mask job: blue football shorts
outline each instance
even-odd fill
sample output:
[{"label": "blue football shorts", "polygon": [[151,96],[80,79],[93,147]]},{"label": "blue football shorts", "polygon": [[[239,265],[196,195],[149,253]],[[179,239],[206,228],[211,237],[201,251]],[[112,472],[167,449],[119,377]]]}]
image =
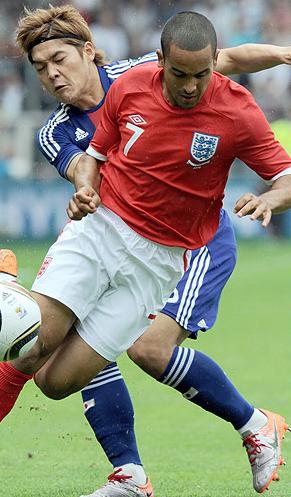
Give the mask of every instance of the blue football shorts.
[{"label": "blue football shorts", "polygon": [[161,312],[171,317],[183,328],[190,333],[189,338],[196,339],[199,331],[206,331],[212,327],[216,321],[219,303],[222,291],[234,269],[236,262],[237,253],[235,236],[230,219],[226,211],[222,209],[220,215],[220,221],[218,229],[213,239],[206,245],[199,249],[192,251],[189,267],[180,281]]}]

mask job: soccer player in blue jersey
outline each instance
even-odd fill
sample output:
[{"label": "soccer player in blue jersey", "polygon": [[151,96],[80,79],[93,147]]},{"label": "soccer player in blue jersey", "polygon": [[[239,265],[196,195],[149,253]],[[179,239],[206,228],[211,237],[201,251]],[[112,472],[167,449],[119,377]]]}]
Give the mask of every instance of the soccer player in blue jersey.
[{"label": "soccer player in blue jersey", "polygon": [[[150,54],[137,61],[125,61],[105,65],[101,53],[93,51],[90,33],[77,12],[70,7],[39,10],[27,16],[31,31],[22,47],[29,57],[46,89],[62,103],[39,132],[39,141],[41,149],[51,163],[56,166],[60,174],[70,179],[70,171],[88,145],[98,121],[98,115],[109,87],[116,77],[133,65],[157,59],[155,54]],[[116,471],[103,488],[94,492],[91,496],[134,496],[149,495],[152,491],[142,468],[136,445],[133,427],[133,409],[125,384],[116,364],[112,364],[99,374],[82,392],[86,415],[99,441]],[[221,292],[234,267],[236,255],[235,242],[231,226],[227,214],[222,210],[219,230],[212,241],[205,247],[192,253],[190,268],[175,290],[159,318],[162,325],[168,328],[172,326],[181,331],[181,340],[185,338],[185,331],[195,338],[199,330],[207,330],[214,324]],[[187,397],[202,407],[231,422],[242,436],[246,431],[254,432],[266,424],[265,413],[254,408],[242,398],[218,366],[209,358],[196,352],[196,373],[197,385],[204,394],[196,397],[189,392]],[[256,70],[284,61],[284,48],[250,46],[246,48],[219,52],[218,69],[224,73],[238,71],[238,63],[232,61],[232,56],[242,57],[242,70]],[[252,52],[255,60],[249,59]],[[40,23],[36,26],[32,23],[36,21]]]}]

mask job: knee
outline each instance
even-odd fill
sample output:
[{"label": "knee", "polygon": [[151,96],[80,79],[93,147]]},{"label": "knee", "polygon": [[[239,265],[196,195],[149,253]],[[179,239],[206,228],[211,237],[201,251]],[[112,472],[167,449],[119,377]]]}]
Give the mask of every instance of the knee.
[{"label": "knee", "polygon": [[133,345],[127,352],[127,353],[131,360],[149,374],[155,378],[159,379],[166,367],[169,361],[171,354],[168,350],[164,350],[160,348],[158,343],[152,342],[144,342],[143,340],[139,340],[133,344]]},{"label": "knee", "polygon": [[72,389],[71,385],[66,384],[63,382],[59,381],[52,376],[45,368],[41,368],[34,376],[34,381],[38,387],[46,397],[55,400],[62,400],[68,396],[72,393]]},{"label": "knee", "polygon": [[153,347],[149,347],[149,345],[140,340],[139,340],[133,344],[127,352],[128,355],[131,360],[138,365],[143,364],[141,363],[146,363],[149,357],[149,355],[155,355],[154,352]]},{"label": "knee", "polygon": [[28,374],[32,374],[36,371],[45,363],[49,356],[51,352],[50,347],[39,338],[38,338],[35,344],[24,354],[13,361],[13,365],[18,369]]}]

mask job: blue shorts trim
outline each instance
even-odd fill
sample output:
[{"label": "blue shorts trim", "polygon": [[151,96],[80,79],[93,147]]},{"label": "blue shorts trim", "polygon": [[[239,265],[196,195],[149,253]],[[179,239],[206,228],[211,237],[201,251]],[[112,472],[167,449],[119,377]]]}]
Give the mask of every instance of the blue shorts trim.
[{"label": "blue shorts trim", "polygon": [[222,291],[234,269],[237,256],[235,235],[228,214],[222,208],[220,216],[220,223],[217,231],[213,239],[205,246],[192,252],[189,268],[180,281],[165,306],[161,312],[171,317],[183,328],[190,333],[190,338],[197,338],[199,331],[206,331],[212,327],[216,321],[219,303]]}]

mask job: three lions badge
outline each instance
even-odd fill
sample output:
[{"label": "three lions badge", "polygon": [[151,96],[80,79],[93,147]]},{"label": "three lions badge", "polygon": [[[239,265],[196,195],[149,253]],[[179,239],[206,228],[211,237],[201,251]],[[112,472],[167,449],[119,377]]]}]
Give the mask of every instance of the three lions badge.
[{"label": "three lions badge", "polygon": [[219,140],[219,136],[211,135],[198,132],[194,132],[190,150],[194,163],[192,160],[188,160],[187,163],[188,164],[195,169],[195,168],[199,168],[208,163],[214,155],[216,151],[218,144]]}]

